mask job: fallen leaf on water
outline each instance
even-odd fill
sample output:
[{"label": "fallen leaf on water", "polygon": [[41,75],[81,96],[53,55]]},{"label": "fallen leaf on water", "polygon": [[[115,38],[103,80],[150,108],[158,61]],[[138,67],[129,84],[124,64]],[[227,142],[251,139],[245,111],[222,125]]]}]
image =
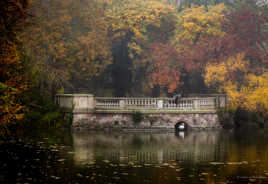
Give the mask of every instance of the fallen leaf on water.
[{"label": "fallen leaf on water", "polygon": [[241,162],[229,162],[226,164],[231,165],[241,165],[243,163]]},{"label": "fallen leaf on water", "polygon": [[252,182],[256,182],[256,179],[254,178],[250,178],[249,181]]},{"label": "fallen leaf on water", "polygon": [[84,176],[82,174],[78,173],[75,175],[82,178]]},{"label": "fallen leaf on water", "polygon": [[161,164],[164,166],[168,166],[170,164],[166,163]]},{"label": "fallen leaf on water", "polygon": [[50,177],[57,180],[61,178],[53,175]]},{"label": "fallen leaf on water", "polygon": [[56,161],[61,162],[65,161],[65,159],[64,159],[60,159]]},{"label": "fallen leaf on water", "polygon": [[210,162],[210,164],[215,165],[224,165],[224,163],[222,162]]}]

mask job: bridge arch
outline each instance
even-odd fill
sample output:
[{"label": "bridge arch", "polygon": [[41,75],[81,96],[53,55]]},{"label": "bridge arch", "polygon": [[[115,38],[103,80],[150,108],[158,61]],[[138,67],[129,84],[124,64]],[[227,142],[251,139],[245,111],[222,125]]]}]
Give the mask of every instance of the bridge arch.
[{"label": "bridge arch", "polygon": [[189,127],[190,126],[186,123],[187,122],[182,120],[180,121],[179,121],[175,124],[174,129],[175,127],[175,132],[184,131],[186,131]]}]

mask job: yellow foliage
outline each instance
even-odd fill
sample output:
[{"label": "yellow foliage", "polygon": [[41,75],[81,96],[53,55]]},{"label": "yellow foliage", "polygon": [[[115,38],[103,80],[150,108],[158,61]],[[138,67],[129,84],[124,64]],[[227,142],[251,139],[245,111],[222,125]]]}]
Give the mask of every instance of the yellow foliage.
[{"label": "yellow foliage", "polygon": [[206,67],[205,72],[205,83],[209,86],[218,85],[222,86],[222,84],[228,81],[231,81],[240,83],[240,81],[235,81],[235,75],[240,73],[242,72],[246,73],[248,69],[248,61],[245,61],[244,58],[244,54],[243,54],[240,53],[235,56],[229,58],[225,61],[224,62],[208,64]]},{"label": "yellow foliage", "polygon": [[235,109],[239,107],[246,109],[250,111],[261,112],[268,115],[268,72],[264,72],[264,73],[260,75],[256,75],[252,73],[249,73],[249,67],[248,62],[244,60],[244,54],[238,54],[234,57],[231,57],[225,61],[217,64],[211,64],[207,65],[206,70],[205,77],[205,81],[208,86],[217,86],[220,91],[226,93],[229,99],[231,109]]},{"label": "yellow foliage", "polygon": [[224,13],[226,10],[226,8],[224,4],[218,4],[220,5],[210,6],[207,11],[207,8],[204,6],[194,7],[184,9],[181,13],[179,17],[179,21],[177,31],[178,29],[175,39],[176,43],[184,40],[190,40],[193,42],[197,42],[200,37],[209,36],[222,36],[225,34],[224,33],[221,29],[221,23],[224,17]]},{"label": "yellow foliage", "polygon": [[109,7],[106,11],[106,19],[109,24],[111,29],[112,37],[113,41],[119,40],[125,38],[127,35],[130,40],[128,44],[129,55],[134,61],[136,55],[140,59],[144,54],[145,48],[146,48],[145,44],[148,43],[148,35],[147,31],[148,26],[152,26],[156,28],[160,29],[163,17],[167,17],[171,15],[175,17],[175,8],[171,6],[166,5],[162,2],[153,1],[151,0],[147,1],[141,0],[129,0],[121,1],[113,0]]},{"label": "yellow foliage", "polygon": [[80,78],[87,79],[94,77],[103,71],[111,62],[111,55],[110,42],[107,35],[108,33],[106,20],[104,18],[104,7],[102,3],[108,3],[104,0],[100,1],[87,1],[65,0],[67,1],[56,0],[50,1],[45,7],[42,3],[41,0],[33,1],[33,13],[40,15],[33,17],[32,21],[36,24],[29,26],[21,36],[23,38],[25,49],[36,61],[34,64],[41,76],[45,76],[43,80],[49,79],[55,79],[49,83],[60,88],[64,83],[68,83],[71,75],[78,79]]},{"label": "yellow foliage", "polygon": [[11,41],[4,37],[0,36],[0,48],[2,52],[0,54],[0,66],[1,64],[0,70],[1,76],[4,76],[0,82],[0,93],[1,91],[0,100],[0,124],[5,127],[9,123],[14,123],[18,120],[23,119],[23,113],[26,109],[25,106],[21,105],[19,100],[17,96],[27,89],[27,81],[23,70],[24,70],[23,64],[21,63],[18,52],[18,47],[15,42]]}]

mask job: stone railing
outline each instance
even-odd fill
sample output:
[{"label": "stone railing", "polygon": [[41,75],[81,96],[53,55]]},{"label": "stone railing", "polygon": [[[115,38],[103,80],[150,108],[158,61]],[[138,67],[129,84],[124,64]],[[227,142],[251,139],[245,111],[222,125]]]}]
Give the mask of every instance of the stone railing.
[{"label": "stone railing", "polygon": [[65,94],[61,95],[56,95],[56,102],[61,108],[66,109],[72,110],[74,112],[83,112],[107,110],[121,111],[128,110],[132,111],[135,110],[148,110],[157,111],[161,110],[168,111],[197,111],[214,110],[218,108],[218,107],[222,107],[226,105],[226,98],[222,96],[216,97],[207,97],[185,98],[181,98],[176,102],[174,98],[124,98],[118,97],[120,98],[108,97],[95,97],[90,94]]},{"label": "stone railing", "polygon": [[170,110],[168,109],[185,110],[193,110],[212,109],[216,109],[217,105],[217,98],[213,97],[201,98],[183,98],[179,99],[177,103],[176,102],[174,98],[115,98],[99,97],[95,97],[95,108],[100,109],[163,109]]}]

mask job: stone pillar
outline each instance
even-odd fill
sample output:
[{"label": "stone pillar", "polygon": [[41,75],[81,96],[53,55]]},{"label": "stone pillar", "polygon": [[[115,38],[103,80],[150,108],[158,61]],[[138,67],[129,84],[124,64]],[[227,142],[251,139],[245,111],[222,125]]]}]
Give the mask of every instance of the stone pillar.
[{"label": "stone pillar", "polygon": [[123,109],[126,107],[125,102],[125,100],[121,99],[119,101],[119,106],[122,110]]},{"label": "stone pillar", "polygon": [[163,100],[158,100],[157,103],[157,107],[160,108],[158,109],[163,108]]},{"label": "stone pillar", "polygon": [[200,103],[199,99],[194,99],[193,102],[193,108],[196,110],[200,110]]},{"label": "stone pillar", "polygon": [[74,107],[73,111],[76,112],[84,112],[91,111],[95,109],[95,104],[94,95],[90,94],[73,94],[73,103]]},{"label": "stone pillar", "polygon": [[57,103],[57,104],[60,108],[67,109],[72,109],[73,105],[73,95],[71,94],[59,94],[61,95],[56,95]]}]

